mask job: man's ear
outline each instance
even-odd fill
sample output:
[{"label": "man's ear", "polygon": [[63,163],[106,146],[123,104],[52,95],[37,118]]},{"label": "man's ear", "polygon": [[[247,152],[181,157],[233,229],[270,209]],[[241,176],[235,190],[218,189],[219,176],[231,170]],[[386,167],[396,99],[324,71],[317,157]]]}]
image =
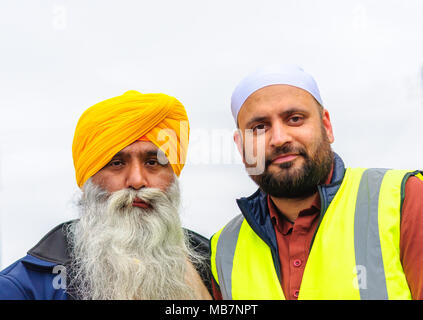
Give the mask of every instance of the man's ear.
[{"label": "man's ear", "polygon": [[234,137],[233,135],[234,141],[235,143],[241,156],[243,161],[244,161],[243,143],[242,135],[240,129],[237,129],[234,133]]},{"label": "man's ear", "polygon": [[331,144],[334,142],[334,137],[333,130],[330,118],[329,112],[325,109],[324,108],[322,118],[322,122],[326,132],[328,139]]}]

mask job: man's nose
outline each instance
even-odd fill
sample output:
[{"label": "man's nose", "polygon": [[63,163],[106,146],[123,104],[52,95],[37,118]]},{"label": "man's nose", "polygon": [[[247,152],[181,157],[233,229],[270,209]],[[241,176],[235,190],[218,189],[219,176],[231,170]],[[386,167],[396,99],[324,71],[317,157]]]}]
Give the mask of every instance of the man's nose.
[{"label": "man's nose", "polygon": [[131,188],[137,190],[148,186],[148,183],[145,172],[144,173],[143,167],[141,163],[136,162],[136,163],[131,164],[127,177],[127,188]]},{"label": "man's nose", "polygon": [[271,129],[268,133],[270,134],[269,145],[272,147],[279,147],[291,142],[292,142],[292,137],[287,129],[282,123],[278,122],[273,124]]}]

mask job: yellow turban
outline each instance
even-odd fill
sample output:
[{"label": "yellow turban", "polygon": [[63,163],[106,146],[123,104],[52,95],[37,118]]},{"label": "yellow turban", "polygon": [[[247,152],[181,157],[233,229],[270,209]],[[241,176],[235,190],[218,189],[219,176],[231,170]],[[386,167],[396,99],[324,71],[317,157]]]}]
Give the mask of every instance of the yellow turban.
[{"label": "yellow turban", "polygon": [[129,91],[122,95],[106,100],[96,104],[85,111],[80,118],[76,127],[72,148],[77,184],[81,188],[87,180],[105,166],[113,157],[117,153],[140,138],[144,136],[164,152],[168,159],[175,174],[179,176],[184,165],[187,152],[189,137],[189,125],[187,115],[184,107],[176,98],[163,94],[142,94],[136,91]]}]

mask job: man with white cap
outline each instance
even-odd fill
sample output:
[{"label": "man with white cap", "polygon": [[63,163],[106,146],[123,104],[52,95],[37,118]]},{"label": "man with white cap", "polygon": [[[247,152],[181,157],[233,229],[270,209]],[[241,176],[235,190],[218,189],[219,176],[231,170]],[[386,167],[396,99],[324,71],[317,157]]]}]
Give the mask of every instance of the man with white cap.
[{"label": "man with white cap", "polygon": [[334,139],[329,113],[323,106],[318,87],[313,77],[296,65],[267,66],[252,73],[242,80],[232,94],[232,111],[238,130],[233,135],[248,173],[260,188],[252,196],[236,200],[241,212],[211,238],[211,254],[215,299],[423,299],[423,276],[421,269],[423,262],[423,171],[381,169],[345,168],[343,161],[330,147]]}]

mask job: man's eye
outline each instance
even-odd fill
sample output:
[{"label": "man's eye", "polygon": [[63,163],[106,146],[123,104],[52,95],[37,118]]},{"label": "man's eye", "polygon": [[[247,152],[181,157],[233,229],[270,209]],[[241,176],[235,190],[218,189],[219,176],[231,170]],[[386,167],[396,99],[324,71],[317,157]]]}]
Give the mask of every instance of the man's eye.
[{"label": "man's eye", "polygon": [[251,129],[255,132],[258,130],[263,130],[267,127],[263,124],[260,124],[255,126]]},{"label": "man's eye", "polygon": [[120,160],[111,160],[113,161],[109,162],[109,166],[113,167],[117,167],[123,165],[123,162]]},{"label": "man's eye", "polygon": [[290,118],[289,121],[292,124],[300,124],[302,122],[303,118],[304,117],[298,116],[294,116]]},{"label": "man's eye", "polygon": [[153,159],[146,161],[146,164],[150,166],[154,166],[158,164],[158,161],[156,159]]}]

